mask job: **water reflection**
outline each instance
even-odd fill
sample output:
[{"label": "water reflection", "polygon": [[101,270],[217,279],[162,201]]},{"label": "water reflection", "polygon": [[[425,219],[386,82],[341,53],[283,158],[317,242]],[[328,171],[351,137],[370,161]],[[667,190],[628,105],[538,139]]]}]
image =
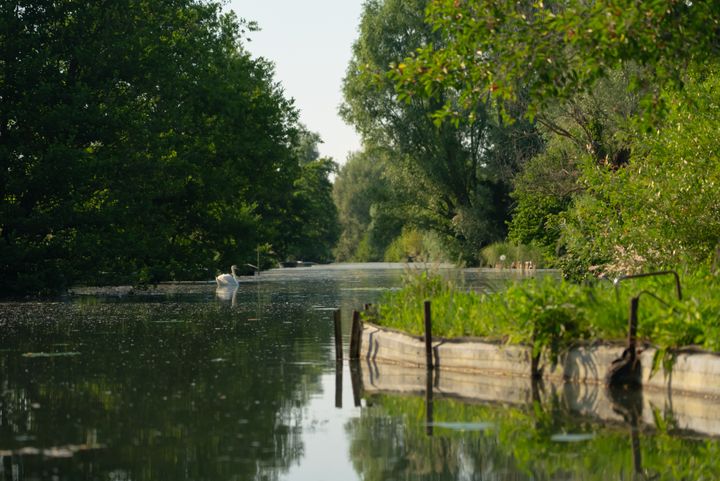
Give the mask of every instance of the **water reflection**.
[{"label": "water reflection", "polygon": [[[361,386],[369,408],[346,424],[355,465],[364,480],[400,479],[444,480],[475,479],[547,480],[552,479],[584,480],[625,479],[641,480],[720,479],[720,445],[714,425],[720,418],[714,401],[680,396],[675,397],[677,411],[673,411],[668,392],[607,391],[602,386],[542,383],[526,379],[502,379],[475,375],[437,372],[433,375],[423,370],[366,362],[361,364]],[[688,426],[699,426],[698,421],[707,423],[701,430],[689,431]]]},{"label": "water reflection", "polygon": [[239,286],[233,286],[227,287],[217,287],[215,293],[216,298],[222,301],[231,301],[231,304],[234,308],[237,304],[237,295],[239,290]]},{"label": "water reflection", "polygon": [[322,393],[322,374],[331,370],[331,309],[355,307],[373,298],[370,291],[343,289],[398,285],[402,270],[374,274],[345,272],[339,278],[315,272],[285,276],[281,271],[242,283],[236,290],[218,292],[212,284],[162,286],[146,291],[85,295],[65,303],[1,303],[0,309],[0,479],[126,479],[131,480],[182,479],[278,479],[303,458],[308,427],[308,401]]},{"label": "water reflection", "polygon": [[[0,303],[0,479],[14,481],[43,479],[174,480],[362,480],[411,479],[456,480],[632,479],[635,471],[650,479],[717,479],[720,451],[713,436],[720,436],[720,415],[708,407],[704,418],[692,417],[697,401],[643,396],[638,409],[627,409],[627,401],[611,402],[607,394],[581,386],[515,385],[507,379],[459,378],[441,371],[430,377],[403,368],[394,373],[362,362],[334,362],[332,311],[342,309],[342,332],[347,350],[351,312],[399,285],[404,270],[358,266],[265,272],[258,279],[248,278],[231,294],[217,292],[214,284],[163,285],[143,292],[86,292],[63,303]],[[503,282],[501,273],[468,270],[445,273],[478,289],[493,289]]]},{"label": "water reflection", "polygon": [[[28,480],[49,469],[62,471],[64,479],[84,478],[86,463],[97,473],[123,473],[124,479],[245,479],[254,477],[260,471],[281,471],[302,456],[302,406],[316,386],[321,367],[316,365],[297,366],[296,361],[321,355],[324,332],[312,323],[304,322],[274,326],[249,326],[241,317],[221,309],[208,313],[167,304],[143,307],[137,312],[124,311],[118,325],[103,321],[118,312],[83,308],[82,319],[73,319],[73,308],[56,328],[45,325],[17,326],[3,340],[23,352],[41,346],[48,351],[60,340],[83,354],[72,358],[29,358],[18,355],[3,355],[2,443],[4,454],[16,458]],[[77,445],[104,449],[72,451],[74,463],[51,459],[47,450]],[[27,447],[38,447],[37,455],[31,457]],[[274,359],[270,365],[265,358],[271,351]],[[247,368],[265,363],[263,370]],[[257,409],[261,403],[268,409]]]},{"label": "water reflection", "polygon": [[232,300],[235,305],[237,302],[237,295],[239,288],[238,286],[227,286],[223,287],[217,287],[215,290],[215,296],[222,301],[228,301]]}]

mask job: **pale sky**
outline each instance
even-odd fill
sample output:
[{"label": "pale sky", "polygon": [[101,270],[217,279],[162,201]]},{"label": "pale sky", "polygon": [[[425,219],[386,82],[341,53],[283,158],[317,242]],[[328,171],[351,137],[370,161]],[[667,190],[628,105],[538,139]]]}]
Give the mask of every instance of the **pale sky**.
[{"label": "pale sky", "polygon": [[351,53],[351,47],[356,37],[363,0],[229,0],[227,8],[235,11],[238,17],[258,22],[261,31],[251,34],[251,42],[245,45],[254,56],[261,56],[275,63],[276,78],[283,86],[287,97],[292,97],[301,112],[301,120],[310,130],[320,134],[324,142],[320,147],[321,155],[331,157],[340,164],[345,162],[348,152],[359,150],[360,142],[354,128],[344,123],[337,113],[338,107],[342,100],[341,85]]}]

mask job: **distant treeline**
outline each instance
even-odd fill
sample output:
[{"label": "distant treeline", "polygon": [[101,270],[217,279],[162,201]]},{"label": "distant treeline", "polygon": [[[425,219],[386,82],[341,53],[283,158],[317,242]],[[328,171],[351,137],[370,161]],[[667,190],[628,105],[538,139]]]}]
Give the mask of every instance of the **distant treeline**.
[{"label": "distant treeline", "polygon": [[317,155],[318,136],[300,126],[297,110],[274,79],[272,64],[252,56],[242,47],[246,35],[256,27],[222,11],[218,2],[199,0],[34,0],[10,0],[0,3],[0,295],[55,293],[75,283],[140,283],[167,280],[209,279],[232,264],[254,263],[259,250],[264,260],[298,258],[319,261],[327,260],[339,233],[328,175],[336,169],[333,161]]},{"label": "distant treeline", "polygon": [[720,2],[605,0],[596,1],[369,0],[364,3],[359,32],[345,78],[342,114],[362,134],[364,149],[350,158],[338,174],[334,192],[343,229],[336,252],[338,259],[369,260],[441,259],[480,264],[487,245],[505,241],[542,257],[542,264],[560,267],[568,277],[578,278],[634,272],[663,267],[720,263],[720,153],[718,149],[720,90]]}]

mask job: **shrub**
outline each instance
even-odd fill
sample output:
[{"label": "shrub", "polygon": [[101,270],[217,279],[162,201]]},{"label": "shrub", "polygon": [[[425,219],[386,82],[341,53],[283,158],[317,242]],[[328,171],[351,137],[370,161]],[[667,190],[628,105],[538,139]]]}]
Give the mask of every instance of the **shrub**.
[{"label": "shrub", "polygon": [[530,245],[516,244],[509,242],[500,242],[491,244],[484,248],[481,252],[482,257],[486,265],[493,267],[499,264],[505,267],[509,267],[513,264],[519,265],[524,262],[531,261],[535,267],[541,268],[546,266],[546,254],[545,249],[536,245]]}]

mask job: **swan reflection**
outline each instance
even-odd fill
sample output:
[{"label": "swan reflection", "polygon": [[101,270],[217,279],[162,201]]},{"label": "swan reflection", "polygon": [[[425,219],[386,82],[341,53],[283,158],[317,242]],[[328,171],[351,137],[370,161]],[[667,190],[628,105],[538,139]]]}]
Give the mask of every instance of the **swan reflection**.
[{"label": "swan reflection", "polygon": [[231,306],[234,307],[236,306],[237,298],[238,286],[226,286],[224,287],[217,287],[215,292],[216,298],[222,301],[231,301]]}]

